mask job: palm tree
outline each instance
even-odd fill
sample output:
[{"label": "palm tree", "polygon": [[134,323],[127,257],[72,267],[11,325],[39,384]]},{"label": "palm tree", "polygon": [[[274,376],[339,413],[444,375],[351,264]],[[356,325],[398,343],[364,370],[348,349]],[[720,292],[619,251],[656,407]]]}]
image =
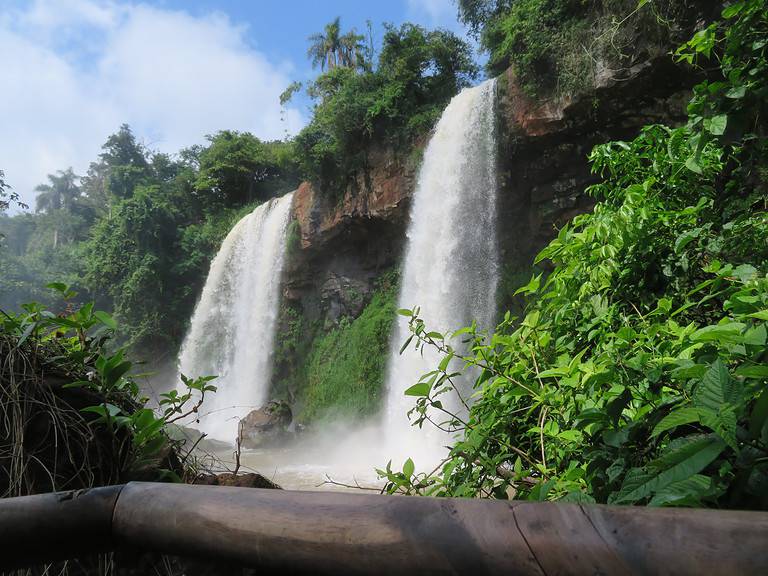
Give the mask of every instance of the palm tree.
[{"label": "palm tree", "polygon": [[[56,175],[52,174],[47,175],[50,184],[40,184],[34,190],[39,193],[36,198],[36,212],[43,212],[47,214],[51,214],[57,212],[69,212],[80,193],[80,189],[77,183],[79,178],[70,167],[65,171],[58,171]],[[58,226],[54,225],[53,230],[53,248],[57,249],[59,238],[59,233]]]},{"label": "palm tree", "polygon": [[340,65],[352,68],[362,67],[365,61],[363,40],[364,36],[357,34],[354,29],[339,38],[340,50]]},{"label": "palm tree", "polygon": [[312,63],[313,67],[320,66],[322,72],[326,67],[331,70],[340,65],[340,57],[342,54],[342,48],[340,34],[340,17],[337,18],[325,26],[323,33],[314,34],[308,38],[311,43],[307,53]]}]

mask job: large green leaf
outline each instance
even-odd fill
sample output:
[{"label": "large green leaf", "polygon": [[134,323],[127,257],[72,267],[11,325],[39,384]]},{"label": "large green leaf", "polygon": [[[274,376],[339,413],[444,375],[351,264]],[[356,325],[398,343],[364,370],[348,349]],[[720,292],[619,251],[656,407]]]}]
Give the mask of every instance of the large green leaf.
[{"label": "large green leaf", "polygon": [[408,396],[412,396],[421,397],[428,396],[431,389],[431,384],[427,382],[422,382],[414,385],[409,388],[403,393]]},{"label": "large green leaf", "polygon": [[734,450],[738,450],[738,445],[736,436],[737,420],[736,413],[734,407],[730,405],[725,405],[719,412],[715,413],[704,411],[701,421],[706,426],[714,431]]},{"label": "large green leaf", "polygon": [[638,502],[667,487],[674,483],[687,479],[700,472],[718,457],[725,447],[725,443],[719,438],[713,435],[707,435],[694,437],[687,441],[670,444],[671,448],[660,457],[649,465],[648,469],[635,469],[628,474],[622,487],[611,501],[616,504]]},{"label": "large green leaf", "polygon": [[723,135],[726,129],[727,125],[728,118],[726,114],[721,114],[712,117],[706,122],[706,126],[709,132],[714,135],[718,136]]},{"label": "large green leaf", "polygon": [[730,322],[723,324],[707,326],[698,330],[691,335],[691,340],[695,342],[710,342],[733,343],[739,343],[743,341],[742,331],[745,326],[743,323],[735,322]]},{"label": "large green leaf", "polygon": [[105,312],[101,311],[96,311],[93,315],[103,324],[108,328],[112,330],[117,330],[117,324],[113,317]]},{"label": "large green leaf", "polygon": [[736,369],[735,374],[738,376],[742,376],[746,378],[764,379],[768,378],[768,366],[764,365],[753,365],[751,366],[742,366]]},{"label": "large green leaf", "polygon": [[673,483],[657,491],[653,498],[649,501],[649,506],[682,505],[700,505],[701,499],[712,492],[712,481],[710,477],[699,474],[695,474],[689,478]]},{"label": "large green leaf", "polygon": [[700,409],[688,406],[674,411],[669,414],[658,423],[651,434],[651,438],[658,436],[664,432],[675,428],[682,425],[700,421]]},{"label": "large green leaf", "polygon": [[716,413],[720,411],[724,405],[738,406],[742,401],[742,391],[740,383],[732,378],[724,363],[719,358],[710,367],[694,390],[693,399],[694,405]]}]

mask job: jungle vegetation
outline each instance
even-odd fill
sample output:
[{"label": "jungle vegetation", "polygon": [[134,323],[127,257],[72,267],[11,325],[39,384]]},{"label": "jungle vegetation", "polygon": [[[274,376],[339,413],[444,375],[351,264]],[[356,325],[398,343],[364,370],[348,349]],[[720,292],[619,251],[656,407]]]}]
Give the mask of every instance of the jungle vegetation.
[{"label": "jungle vegetation", "polygon": [[[676,59],[691,66],[716,70],[694,88],[685,127],[647,126],[633,141],[599,144],[589,158],[599,182],[586,191],[598,201],[592,213],[575,217],[535,259],[552,264],[551,274],[537,274],[518,291],[529,299],[522,318],[506,315],[492,335],[478,333],[473,325],[456,331],[452,337],[466,340],[470,353],[465,353],[446,335],[434,332],[418,317],[418,308],[400,311],[411,322],[411,345],[440,349],[445,359],[406,392],[417,400],[411,415],[416,426],[427,426],[430,418],[459,436],[441,470],[433,476],[414,475],[412,462],[398,472],[388,467],[380,472],[389,480],[389,490],[425,494],[653,505],[768,509],[768,159],[766,111],[768,92],[768,12],[765,0],[730,1],[717,21],[699,30],[673,54]],[[480,374],[474,384],[476,400],[465,417],[443,409],[442,394],[452,392],[456,372],[473,367]]]},{"label": "jungle vegetation", "polygon": [[[70,167],[48,176],[48,182],[40,184],[34,213],[7,214],[7,208],[17,203],[16,191],[0,177],[0,309],[18,310],[23,302],[35,301],[54,307],[59,304],[44,287],[51,282],[64,282],[85,302],[90,301],[114,313],[121,326],[119,340],[141,355],[150,350],[153,363],[175,357],[209,265],[222,240],[235,222],[259,203],[294,189],[302,179],[313,180],[324,195],[339,196],[352,174],[364,168],[366,156],[374,145],[411,141],[429,130],[447,101],[477,74],[468,45],[453,34],[408,24],[396,28],[386,24],[377,62],[373,60],[374,46],[354,31],[342,32],[338,18],[310,40],[308,56],[322,70],[307,90],[315,101],[312,122],[294,138],[265,143],[251,134],[225,130],[209,136],[207,145],[188,148],[171,155],[153,151],[139,142],[127,124],[109,137],[84,176],[75,174]],[[284,105],[301,86],[294,82],[282,97]]]},{"label": "jungle vegetation", "polygon": [[[412,461],[401,470],[382,469],[389,492],[650,505],[768,508],[768,478],[768,149],[765,142],[768,93],[768,7],[765,0],[706,2],[632,0],[460,0],[460,13],[489,53],[488,72],[499,73],[511,65],[529,94],[562,94],[579,90],[601,59],[611,65],[628,66],[638,29],[650,47],[676,41],[684,19],[703,19],[698,31],[670,56],[702,72],[703,80],[693,89],[686,126],[649,125],[633,140],[598,145],[589,157],[598,182],[586,191],[598,201],[593,212],[575,217],[536,258],[550,266],[518,290],[528,300],[520,318],[508,314],[490,336],[469,325],[449,335],[430,331],[415,309],[399,311],[410,320],[412,346],[438,348],[445,359],[406,392],[416,402],[411,415],[417,427],[439,422],[459,437],[441,469],[432,475],[415,474]],[[311,122],[295,138],[266,143],[247,133],[224,131],[209,136],[208,144],[169,155],[146,149],[125,124],[109,138],[84,176],[65,168],[41,183],[35,213],[4,214],[19,199],[0,171],[1,347],[21,368],[3,372],[4,407],[19,400],[16,374],[27,366],[53,373],[94,400],[72,417],[72,427],[96,425],[107,434],[93,446],[73,446],[73,452],[117,445],[118,460],[103,481],[176,468],[166,460],[164,426],[184,412],[189,397],[165,396],[160,414],[148,411],[130,374],[129,351],[174,356],[213,255],[233,222],[260,203],[309,179],[322,194],[338,199],[377,146],[411,147],[426,134],[451,96],[478,75],[469,46],[455,35],[408,24],[386,27],[378,54],[366,37],[333,21],[310,41],[309,56],[321,73],[306,89],[315,102]],[[384,284],[358,318],[345,320],[314,340],[303,368],[315,384],[308,398],[308,419],[341,401],[370,412],[384,356],[394,289]],[[476,369],[475,400],[466,416],[445,411],[440,396],[451,392],[457,370]],[[189,388],[212,393],[214,387],[206,378],[186,381]],[[8,478],[5,493],[21,493],[21,478]],[[621,24],[628,18],[642,22],[625,38]],[[284,94],[283,103],[303,87],[293,83]],[[453,343],[465,339],[469,353]]]}]

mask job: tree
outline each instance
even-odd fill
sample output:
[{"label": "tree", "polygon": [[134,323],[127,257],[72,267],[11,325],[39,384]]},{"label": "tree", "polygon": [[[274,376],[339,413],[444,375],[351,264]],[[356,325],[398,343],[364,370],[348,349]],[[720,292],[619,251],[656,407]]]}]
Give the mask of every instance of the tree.
[{"label": "tree", "polygon": [[351,68],[363,67],[366,60],[364,51],[365,49],[363,42],[364,36],[357,34],[354,29],[340,37],[340,65]]},{"label": "tree", "polygon": [[167,326],[162,326],[163,319],[171,314],[178,301],[166,293],[175,286],[172,274],[173,266],[178,257],[178,232],[182,219],[172,187],[158,185],[142,186],[137,187],[131,197],[115,203],[110,219],[101,219],[92,229],[91,238],[86,247],[86,283],[103,298],[108,296],[132,344],[168,344],[177,334],[168,334]]},{"label": "tree", "polygon": [[146,151],[143,145],[137,142],[135,137],[129,125],[123,123],[117,132],[109,137],[102,147],[103,152],[99,155],[101,160],[110,166],[131,166],[143,169],[148,166]]},{"label": "tree", "polygon": [[137,142],[133,133],[127,124],[123,124],[116,133],[109,136],[103,147],[98,161],[92,163],[82,183],[83,189],[90,203],[99,214],[110,214],[112,206],[119,200],[130,197],[137,185],[145,183],[152,176],[152,167],[148,158],[149,154],[143,145]]},{"label": "tree", "polygon": [[[301,163],[307,177],[326,190],[343,190],[349,177],[367,164],[367,154],[374,142],[380,146],[406,147],[432,127],[450,98],[473,79],[477,72],[468,44],[448,31],[429,31],[413,24],[405,24],[399,27],[387,26],[375,70],[367,61],[356,69],[340,66],[321,74],[308,88],[307,93],[317,101],[313,120],[296,138]],[[372,48],[361,48],[367,59],[373,52]]]},{"label": "tree", "polygon": [[79,178],[70,167],[64,171],[59,170],[56,175],[52,174],[48,174],[49,184],[40,184],[34,190],[39,193],[36,198],[36,211],[39,212],[49,213],[61,210],[69,211],[77,198],[80,194],[80,189],[77,183]]},{"label": "tree", "polygon": [[339,62],[339,55],[341,50],[340,35],[340,18],[338,17],[326,25],[323,33],[316,33],[309,37],[311,44],[307,54],[312,63],[313,67],[320,66],[321,70],[325,70],[326,66],[330,71],[337,66]]},{"label": "tree", "polygon": [[27,205],[22,202],[20,202],[18,193],[10,191],[11,187],[5,182],[5,177],[4,172],[0,169],[0,214],[9,208],[11,203],[15,203],[22,208],[27,208]]},{"label": "tree", "polygon": [[398,27],[386,26],[382,50],[379,60],[379,72],[384,75],[389,83],[403,85],[404,91],[414,94],[415,104],[432,101],[441,102],[440,109],[455,94],[470,83],[477,73],[477,67],[473,61],[471,50],[467,43],[453,33],[443,30],[427,30],[417,25],[407,23]]},{"label": "tree", "polygon": [[514,0],[458,0],[458,4],[459,20],[469,27],[470,31],[475,37],[479,37],[483,29],[494,18],[503,12],[509,9]]},{"label": "tree", "polygon": [[314,68],[319,65],[322,72],[326,69],[332,70],[338,67],[343,67],[355,69],[359,67],[365,69],[368,65],[367,50],[363,42],[365,38],[353,29],[345,34],[341,35],[340,18],[338,17],[324,27],[324,33],[318,33],[309,37],[311,44],[308,50],[308,55]]},{"label": "tree", "polygon": [[71,213],[74,206],[81,192],[77,182],[79,178],[70,167],[64,171],[58,171],[56,175],[52,174],[47,175],[50,184],[40,184],[34,189],[38,194],[36,198],[36,212],[42,212],[53,217],[53,249],[58,248],[61,224],[59,216],[63,214]]},{"label": "tree", "polygon": [[221,205],[240,206],[255,199],[266,199],[279,192],[285,192],[297,183],[289,151],[291,145],[283,142],[264,142],[247,132],[243,133],[225,130],[208,137],[210,145],[199,153],[199,172],[195,185],[196,192],[208,195],[205,204],[215,203]]}]

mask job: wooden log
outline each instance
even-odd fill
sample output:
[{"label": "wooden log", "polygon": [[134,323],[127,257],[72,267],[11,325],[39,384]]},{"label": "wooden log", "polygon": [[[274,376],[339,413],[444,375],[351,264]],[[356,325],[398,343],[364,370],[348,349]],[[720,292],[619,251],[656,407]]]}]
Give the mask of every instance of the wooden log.
[{"label": "wooden log", "polygon": [[704,574],[711,575],[768,574],[768,513],[742,511],[700,510],[668,508],[589,506],[584,511],[600,538],[622,558],[627,565],[631,566],[634,574],[651,575]]},{"label": "wooden log", "polygon": [[30,566],[48,561],[69,559],[112,550],[115,544],[112,538],[112,516],[115,505],[123,485],[100,488],[0,499],[0,570],[8,570],[24,566]]},{"label": "wooden log", "polygon": [[510,574],[535,576],[561,574],[768,574],[768,513],[597,506],[566,504],[385,496],[326,492],[320,493],[141,484],[128,484],[115,511],[115,532],[120,542],[173,554],[226,558],[267,572],[329,574]]},{"label": "wooden log", "polygon": [[537,563],[516,527],[510,502],[371,495],[331,492],[296,492],[259,489],[132,483],[127,485],[116,506],[114,531],[119,542],[139,548],[178,555],[194,555],[206,558],[224,558],[257,569],[262,573],[301,574],[425,574],[528,574],[542,576]]},{"label": "wooden log", "polygon": [[768,574],[768,513],[754,512],[618,507],[460,499],[447,499],[324,492],[294,492],[247,488],[139,483],[119,487],[0,500],[0,570],[51,560],[69,558],[120,547],[238,564],[256,568],[262,573],[363,574],[503,574],[529,576],[564,574]]}]

